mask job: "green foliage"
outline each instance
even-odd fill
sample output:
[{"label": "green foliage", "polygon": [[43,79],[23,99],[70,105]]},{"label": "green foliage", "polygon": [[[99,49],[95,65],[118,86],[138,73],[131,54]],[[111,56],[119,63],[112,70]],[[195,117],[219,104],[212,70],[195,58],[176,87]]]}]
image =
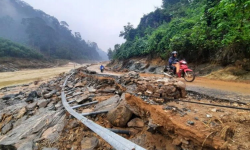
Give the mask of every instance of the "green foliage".
[{"label": "green foliage", "polygon": [[155,11],[143,16],[140,23],[137,28],[134,29],[136,34],[132,40],[128,40],[117,50],[113,56],[116,59],[126,59],[132,57],[146,55],[157,55],[164,59],[166,59],[169,55],[174,50],[179,52],[179,57],[187,59],[189,61],[197,61],[201,62],[210,61],[217,61],[226,64],[231,63],[239,59],[250,57],[250,0],[163,0],[163,9],[156,9]]},{"label": "green foliage", "polygon": [[43,56],[34,50],[31,49],[22,45],[15,43],[14,43],[9,40],[4,39],[0,38],[0,57],[14,57],[25,58],[42,59],[43,57]]}]

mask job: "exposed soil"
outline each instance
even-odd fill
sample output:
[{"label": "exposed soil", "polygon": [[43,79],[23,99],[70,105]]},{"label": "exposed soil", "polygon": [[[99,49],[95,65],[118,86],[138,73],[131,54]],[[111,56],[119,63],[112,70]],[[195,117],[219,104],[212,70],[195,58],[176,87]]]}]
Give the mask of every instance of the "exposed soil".
[{"label": "exposed soil", "polygon": [[[120,105],[125,105],[133,114],[132,118],[139,118],[144,122],[144,127],[130,127],[127,125],[123,127],[117,127],[111,124],[107,119],[107,114],[101,114],[87,117],[103,127],[116,129],[129,130],[131,134],[129,135],[122,134],[120,135],[147,149],[154,150],[211,150],[215,149],[230,150],[240,149],[245,150],[250,149],[250,115],[249,111],[245,110],[202,105],[185,102],[179,102],[172,99],[163,99],[161,94],[156,100],[152,94],[144,95],[139,94],[135,83],[143,84],[141,80],[149,81],[154,80],[159,82],[155,86],[162,86],[158,79],[167,78],[160,74],[144,73],[139,74],[142,78],[139,79],[132,76],[126,78],[132,82],[122,82],[125,77],[124,72],[113,72],[107,67],[104,73],[100,73],[99,69],[100,63],[87,68],[103,75],[116,75],[121,76],[119,84],[117,80],[110,77],[95,76],[89,74],[85,74],[80,70],[77,75],[71,78],[69,86],[75,91],[71,94],[86,91],[88,86],[92,86],[97,89],[95,96],[92,100],[96,100],[100,102],[104,102],[111,97],[120,92],[126,95]],[[244,108],[250,108],[249,104],[250,96],[249,94],[250,84],[241,82],[233,82],[209,79],[205,77],[197,77],[194,82],[190,83],[185,82],[188,91],[190,91],[186,97],[180,99],[192,102],[198,102]],[[98,145],[95,149],[101,150],[104,149],[114,149],[96,134],[91,131],[85,126],[70,115],[66,113],[65,126],[57,142],[50,142],[46,140],[37,141],[38,150],[44,147],[55,147],[62,150],[75,149],[81,149],[83,139],[96,137],[99,141]],[[12,75],[12,80],[17,80],[24,79],[22,83],[27,79],[29,82],[39,80],[39,76],[44,81],[11,88],[2,89],[1,96],[22,91],[27,93],[36,88],[43,82],[49,82],[49,79],[43,73],[49,74],[50,77],[73,68],[72,64],[61,68],[56,68],[35,70],[28,75],[20,71],[16,78]],[[78,113],[92,112],[96,106],[91,105],[77,109]],[[115,88],[117,92],[102,92],[111,88]],[[236,101],[221,101],[221,99],[229,99]],[[171,85],[170,81],[166,80],[166,85]],[[4,79],[9,80],[6,74]],[[152,87],[147,86],[147,91]],[[78,104],[75,102],[70,105]],[[83,93],[80,97],[85,95]],[[183,81],[183,79],[177,79]]]},{"label": "exposed soil", "polygon": [[0,60],[0,72],[12,72],[25,69],[39,69],[44,68],[57,67],[65,65],[70,61],[66,60],[46,60],[28,59],[21,58],[7,57],[1,57]]},{"label": "exposed soil", "polygon": [[32,69],[19,71],[11,72],[4,72],[0,73],[0,88],[13,85],[26,84],[35,81],[48,80],[46,81],[50,80],[50,78],[54,77],[61,73],[70,71],[70,70],[80,66],[79,64],[71,63],[67,63],[69,64],[60,67],[56,67],[43,69]]},{"label": "exposed soil", "polygon": [[[233,80],[227,81],[216,79],[209,79],[211,78],[204,76],[206,77],[196,77],[196,79],[192,82],[187,82],[182,78],[177,80],[183,81],[186,85],[187,90],[190,91],[196,92],[220,99],[227,99],[237,101],[243,101],[249,103],[250,103],[250,81],[235,81]],[[153,77],[151,76],[159,77],[163,77],[165,76],[161,74],[143,73],[140,73],[140,76],[145,77]],[[111,69],[107,67],[107,70],[104,71],[104,74],[119,75],[121,75],[125,73],[123,72],[115,72],[111,71]],[[94,70],[100,73],[99,69],[99,65],[101,64],[97,64],[90,67],[89,68],[90,70]],[[164,77],[166,78],[168,78],[169,77]]]}]

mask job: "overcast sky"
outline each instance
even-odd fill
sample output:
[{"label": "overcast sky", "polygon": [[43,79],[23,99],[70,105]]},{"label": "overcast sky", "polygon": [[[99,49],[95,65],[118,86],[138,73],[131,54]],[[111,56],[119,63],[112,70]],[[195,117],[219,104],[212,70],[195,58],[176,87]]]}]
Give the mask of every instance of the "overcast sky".
[{"label": "overcast sky", "polygon": [[69,28],[75,32],[80,32],[83,39],[87,41],[96,42],[101,49],[105,51],[110,47],[113,49],[113,46],[118,43],[120,44],[124,42],[123,38],[119,36],[119,32],[123,30],[123,26],[129,22],[135,26],[133,27],[137,27],[143,14],[147,14],[155,10],[155,7],[161,7],[162,0],[22,0],[28,3],[36,9],[39,9],[50,15],[56,17],[60,21],[65,21],[69,24]]}]

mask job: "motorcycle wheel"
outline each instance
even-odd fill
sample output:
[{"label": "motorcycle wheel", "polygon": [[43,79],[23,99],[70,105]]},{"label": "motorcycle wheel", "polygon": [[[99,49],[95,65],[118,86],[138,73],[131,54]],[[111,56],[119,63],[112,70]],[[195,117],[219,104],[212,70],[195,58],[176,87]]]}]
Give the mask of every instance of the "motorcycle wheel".
[{"label": "motorcycle wheel", "polygon": [[185,81],[190,82],[194,81],[195,77],[195,73],[192,71],[186,71],[188,72],[184,73],[184,77]]}]

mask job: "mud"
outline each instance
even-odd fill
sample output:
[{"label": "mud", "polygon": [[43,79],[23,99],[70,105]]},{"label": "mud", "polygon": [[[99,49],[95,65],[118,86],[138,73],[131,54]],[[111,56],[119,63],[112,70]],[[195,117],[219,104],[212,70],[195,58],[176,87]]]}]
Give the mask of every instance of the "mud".
[{"label": "mud", "polygon": [[70,70],[80,66],[79,64],[71,63],[70,63],[66,65],[65,66],[52,68],[40,69],[25,70],[13,72],[4,72],[0,73],[0,88],[8,86],[16,85],[25,84],[35,81],[39,81],[46,80],[48,81],[52,79],[51,78],[56,76],[61,73],[70,71]]}]

